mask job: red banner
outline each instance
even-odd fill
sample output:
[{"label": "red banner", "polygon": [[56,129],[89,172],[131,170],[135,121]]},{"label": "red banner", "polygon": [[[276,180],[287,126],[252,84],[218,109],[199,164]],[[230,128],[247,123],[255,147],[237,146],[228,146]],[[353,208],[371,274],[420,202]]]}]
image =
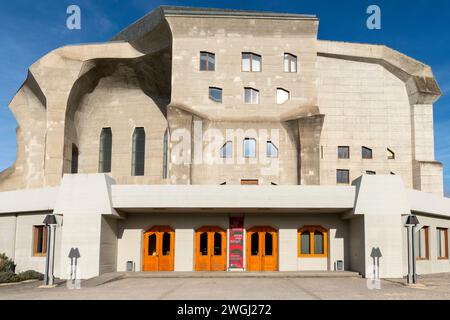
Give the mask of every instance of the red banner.
[{"label": "red banner", "polygon": [[229,265],[230,269],[244,269],[244,238],[243,240],[244,234],[244,217],[230,217],[230,224],[229,253]]}]

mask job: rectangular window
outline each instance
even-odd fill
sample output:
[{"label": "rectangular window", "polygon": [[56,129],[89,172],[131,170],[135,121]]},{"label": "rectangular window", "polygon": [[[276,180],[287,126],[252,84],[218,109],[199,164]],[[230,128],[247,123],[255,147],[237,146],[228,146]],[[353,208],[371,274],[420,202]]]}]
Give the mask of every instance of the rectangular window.
[{"label": "rectangular window", "polygon": [[362,158],[365,159],[373,159],[373,154],[372,149],[366,147],[362,147]]},{"label": "rectangular window", "polygon": [[112,132],[111,128],[103,128],[101,132],[100,139],[99,162],[99,173],[109,173],[111,172],[112,150]]},{"label": "rectangular window", "polygon": [[222,103],[222,89],[220,88],[214,87],[210,87],[209,90],[209,99],[215,102]]},{"label": "rectangular window", "polygon": [[244,102],[247,104],[259,104],[260,101],[259,96],[259,91],[255,89],[251,88],[245,88],[244,91]]},{"label": "rectangular window", "polygon": [[241,185],[259,185],[259,180],[246,179],[242,179],[241,181]]},{"label": "rectangular window", "polygon": [[79,155],[79,151],[76,145],[74,144],[72,144],[72,154],[71,169],[71,173],[73,174],[77,174],[78,172]]},{"label": "rectangular window", "polygon": [[255,158],[256,156],[256,140],[254,139],[246,138],[244,141],[244,157],[247,158]]},{"label": "rectangular window", "polygon": [[214,71],[215,69],[215,55],[214,53],[206,52],[200,52],[200,71]]},{"label": "rectangular window", "polygon": [[429,258],[429,226],[425,226],[415,232],[415,246],[416,258],[419,260],[428,260]]},{"label": "rectangular window", "polygon": [[296,73],[297,71],[297,57],[294,55],[287,53],[285,53],[284,56],[284,72],[292,73]]},{"label": "rectangular window", "polygon": [[448,229],[442,228],[438,228],[436,229],[437,233],[437,255],[438,259],[449,259],[448,244]]},{"label": "rectangular window", "polygon": [[262,59],[261,56],[253,53],[242,53],[242,71],[247,72],[261,72]]},{"label": "rectangular window", "polygon": [[36,256],[45,256],[47,251],[47,228],[44,226],[34,226],[33,229],[33,255]]},{"label": "rectangular window", "polygon": [[277,88],[276,96],[277,102],[277,104],[283,104],[289,100],[290,98],[290,92],[286,90],[281,88]]},{"label": "rectangular window", "polygon": [[350,157],[350,150],[348,146],[339,146],[338,149],[338,159],[349,159]]},{"label": "rectangular window", "polygon": [[350,182],[349,170],[339,169],[337,171],[337,183],[340,184],[349,184]]},{"label": "rectangular window", "polygon": [[232,156],[232,143],[233,142],[229,141],[225,143],[225,145],[221,148],[220,153],[221,158],[231,158]]},{"label": "rectangular window", "polygon": [[267,141],[266,157],[267,156],[269,158],[274,158],[278,157],[278,149],[271,141]]}]

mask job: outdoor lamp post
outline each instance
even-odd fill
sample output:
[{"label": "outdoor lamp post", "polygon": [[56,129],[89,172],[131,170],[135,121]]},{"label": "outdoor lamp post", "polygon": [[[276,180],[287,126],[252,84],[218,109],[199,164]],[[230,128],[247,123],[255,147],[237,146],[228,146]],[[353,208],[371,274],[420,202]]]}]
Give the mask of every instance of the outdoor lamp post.
[{"label": "outdoor lamp post", "polygon": [[407,218],[405,225],[408,229],[408,269],[407,284],[416,284],[417,282],[416,266],[415,243],[414,230],[417,225],[419,225],[419,221],[416,216],[411,214]]},{"label": "outdoor lamp post", "polygon": [[55,232],[57,223],[55,215],[47,215],[43,222],[46,226],[47,230],[47,244],[46,263],[44,279],[44,284],[47,286],[52,286],[54,283],[54,259],[55,237]]}]

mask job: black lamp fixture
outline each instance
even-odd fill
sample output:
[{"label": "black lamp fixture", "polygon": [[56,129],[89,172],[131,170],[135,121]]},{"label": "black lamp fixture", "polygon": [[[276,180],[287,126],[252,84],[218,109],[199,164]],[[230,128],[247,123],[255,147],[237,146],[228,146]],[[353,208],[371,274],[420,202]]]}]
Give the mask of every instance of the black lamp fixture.
[{"label": "black lamp fixture", "polygon": [[405,224],[407,226],[416,226],[420,224],[419,220],[418,220],[417,216],[411,214],[411,215],[408,216]]},{"label": "black lamp fixture", "polygon": [[43,223],[48,226],[49,225],[56,225],[57,223],[55,216],[56,215],[47,215],[44,220]]}]

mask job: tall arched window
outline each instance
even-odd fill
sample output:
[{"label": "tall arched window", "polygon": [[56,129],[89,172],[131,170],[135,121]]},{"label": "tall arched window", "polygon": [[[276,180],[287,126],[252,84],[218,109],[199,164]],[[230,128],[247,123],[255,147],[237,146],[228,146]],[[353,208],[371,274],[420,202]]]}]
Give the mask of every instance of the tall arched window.
[{"label": "tall arched window", "polygon": [[111,172],[112,145],[112,132],[111,128],[103,128],[101,132],[100,138],[99,161],[99,172],[102,173],[107,173]]},{"label": "tall arched window", "polygon": [[169,152],[169,131],[167,128],[164,135],[163,146],[163,173],[162,175],[163,179],[168,179],[168,172]]},{"label": "tall arched window", "polygon": [[72,144],[72,151],[71,168],[71,173],[73,174],[77,174],[78,172],[78,165],[79,155],[79,151],[76,145],[74,144]]},{"label": "tall arched window", "polygon": [[143,176],[145,172],[145,141],[146,137],[144,128],[140,127],[136,128],[133,134],[132,153],[132,176]]},{"label": "tall arched window", "polygon": [[298,257],[304,257],[319,258],[328,256],[328,234],[327,230],[322,227],[318,226],[306,226],[298,230],[298,243],[299,241],[298,250]]}]

